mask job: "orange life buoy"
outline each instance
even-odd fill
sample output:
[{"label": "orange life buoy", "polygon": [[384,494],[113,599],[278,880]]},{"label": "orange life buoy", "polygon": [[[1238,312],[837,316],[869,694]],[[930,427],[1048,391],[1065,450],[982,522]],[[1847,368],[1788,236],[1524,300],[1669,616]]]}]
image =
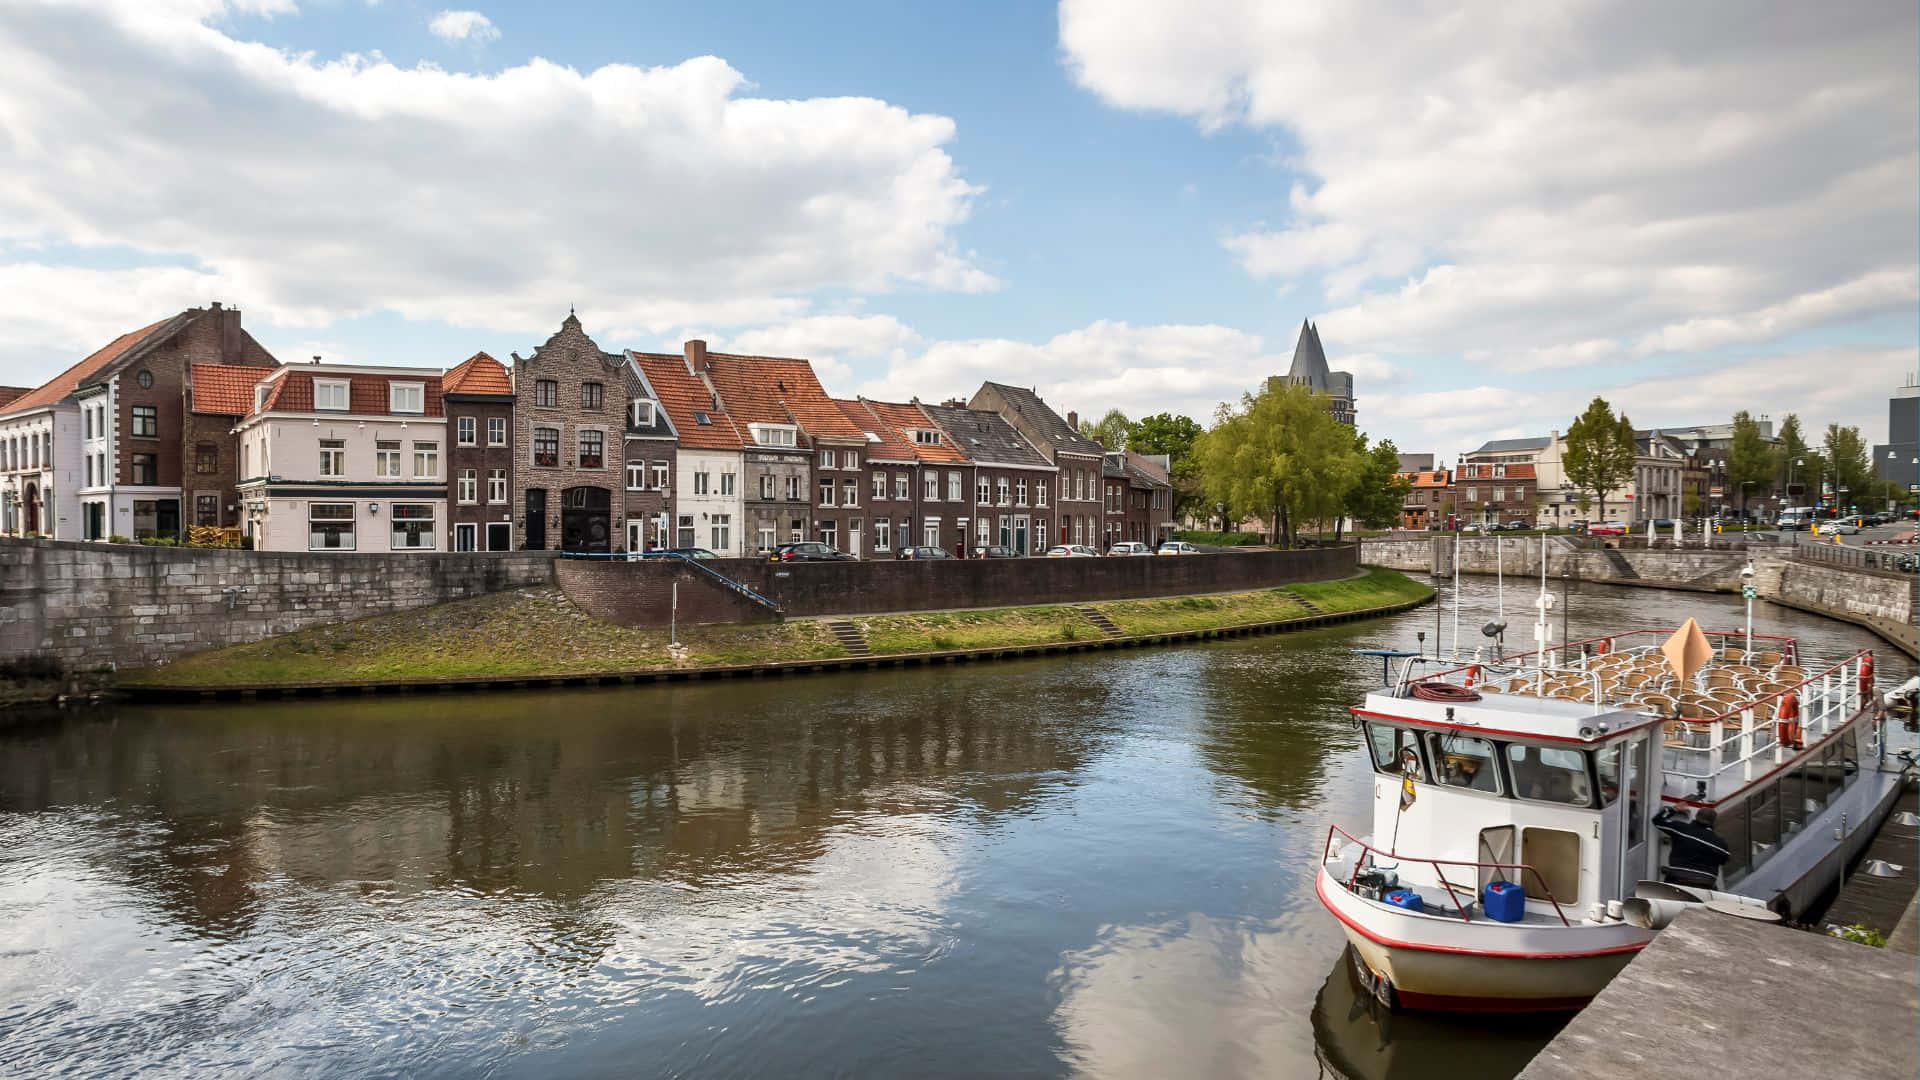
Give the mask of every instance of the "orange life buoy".
[{"label": "orange life buoy", "polygon": [[1478,665],[1472,665],[1467,668],[1464,681],[1464,687],[1470,689],[1475,685],[1480,673],[1480,669]]},{"label": "orange life buoy", "polygon": [[1872,654],[1869,653],[1862,658],[1859,668],[1858,679],[1859,694],[1863,700],[1872,697],[1874,681],[1874,670]]},{"label": "orange life buoy", "polygon": [[1776,715],[1776,739],[1781,746],[1791,749],[1801,749],[1802,737],[1802,729],[1799,721],[1800,707],[1797,692],[1789,691],[1781,696]]},{"label": "orange life buoy", "polygon": [[1605,656],[1610,650],[1611,638],[1600,638],[1596,645],[1596,655]]}]

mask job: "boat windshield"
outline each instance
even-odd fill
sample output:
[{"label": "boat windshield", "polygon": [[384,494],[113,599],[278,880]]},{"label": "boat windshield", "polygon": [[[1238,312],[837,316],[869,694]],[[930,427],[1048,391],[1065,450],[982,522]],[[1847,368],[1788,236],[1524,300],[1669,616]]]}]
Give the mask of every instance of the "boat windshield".
[{"label": "boat windshield", "polygon": [[1444,733],[1428,733],[1429,751],[1441,784],[1449,786],[1498,794],[1501,788],[1496,763],[1496,753],[1491,743],[1481,738]]},{"label": "boat windshield", "polygon": [[1427,775],[1419,753],[1417,735],[1409,729],[1386,724],[1368,723],[1366,727],[1373,762],[1378,772],[1399,776],[1411,775],[1416,781],[1427,782]]},{"label": "boat windshield", "polygon": [[1585,754],[1579,751],[1515,743],[1507,746],[1508,764],[1517,797],[1527,800],[1585,807],[1593,805],[1591,787],[1586,768]]}]

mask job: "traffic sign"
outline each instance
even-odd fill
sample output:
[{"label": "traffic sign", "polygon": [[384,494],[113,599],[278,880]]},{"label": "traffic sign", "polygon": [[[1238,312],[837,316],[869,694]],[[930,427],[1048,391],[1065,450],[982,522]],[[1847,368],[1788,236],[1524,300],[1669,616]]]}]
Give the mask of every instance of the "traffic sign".
[{"label": "traffic sign", "polygon": [[1747,584],[1742,586],[1742,593],[1743,599],[1750,600],[1757,598],[1757,591],[1752,584]]}]

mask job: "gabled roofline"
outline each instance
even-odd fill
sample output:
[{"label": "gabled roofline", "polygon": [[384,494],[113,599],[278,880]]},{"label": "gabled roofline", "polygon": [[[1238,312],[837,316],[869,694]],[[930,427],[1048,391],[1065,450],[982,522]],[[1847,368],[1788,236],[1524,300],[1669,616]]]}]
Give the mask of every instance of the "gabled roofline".
[{"label": "gabled roofline", "polygon": [[648,398],[654,404],[656,413],[677,440],[679,433],[660,396],[649,380],[639,362],[637,354],[632,350],[625,350],[624,355],[627,366],[638,379]]}]

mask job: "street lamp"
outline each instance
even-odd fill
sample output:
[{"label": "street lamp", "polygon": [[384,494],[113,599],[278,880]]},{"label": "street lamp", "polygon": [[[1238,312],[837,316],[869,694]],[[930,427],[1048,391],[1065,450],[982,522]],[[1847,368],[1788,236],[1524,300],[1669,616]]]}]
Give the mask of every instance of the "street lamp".
[{"label": "street lamp", "polygon": [[1751,656],[1752,612],[1756,591],[1752,584],[1756,571],[1750,561],[1739,571],[1742,582],[1742,594],[1745,601],[1746,612],[1745,635],[1745,650],[1747,655],[1743,660]]}]

